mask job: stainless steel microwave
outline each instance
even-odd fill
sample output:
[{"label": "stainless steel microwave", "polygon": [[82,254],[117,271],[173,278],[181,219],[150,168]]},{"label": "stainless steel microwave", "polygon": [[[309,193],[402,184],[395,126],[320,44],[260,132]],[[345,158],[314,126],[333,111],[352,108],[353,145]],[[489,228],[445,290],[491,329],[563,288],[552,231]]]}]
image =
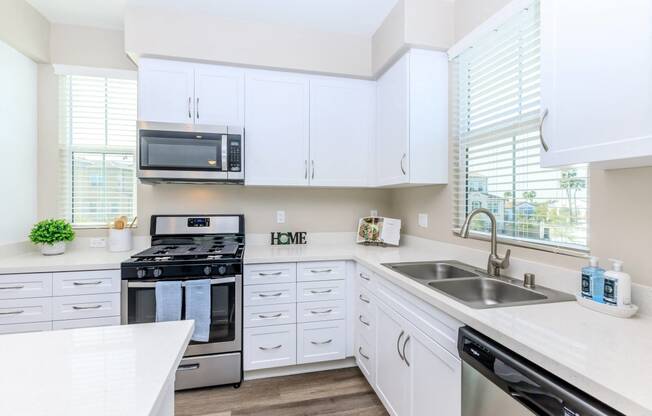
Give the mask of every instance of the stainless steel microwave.
[{"label": "stainless steel microwave", "polygon": [[138,178],[146,182],[191,182],[243,184],[245,176],[244,167],[244,131],[242,127],[165,123],[138,122]]}]

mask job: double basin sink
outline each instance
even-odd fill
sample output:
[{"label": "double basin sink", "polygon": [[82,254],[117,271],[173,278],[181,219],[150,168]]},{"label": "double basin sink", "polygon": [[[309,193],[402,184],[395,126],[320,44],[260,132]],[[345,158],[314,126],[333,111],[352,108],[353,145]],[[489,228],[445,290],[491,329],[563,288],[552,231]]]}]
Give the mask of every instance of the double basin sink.
[{"label": "double basin sink", "polygon": [[569,301],[576,300],[572,295],[540,286],[529,288],[524,287],[522,281],[505,277],[493,277],[469,265],[456,261],[434,261],[428,262],[394,263],[382,264],[384,266],[434,290],[452,298],[472,308],[479,309]]}]

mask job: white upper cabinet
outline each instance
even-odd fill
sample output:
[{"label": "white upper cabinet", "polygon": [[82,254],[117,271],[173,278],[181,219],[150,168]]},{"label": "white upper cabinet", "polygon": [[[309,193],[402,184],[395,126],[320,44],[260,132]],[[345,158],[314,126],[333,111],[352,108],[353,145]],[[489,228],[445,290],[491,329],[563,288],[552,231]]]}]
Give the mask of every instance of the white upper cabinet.
[{"label": "white upper cabinet", "polygon": [[244,73],[243,69],[209,65],[195,65],[195,122],[198,124],[244,126]]},{"label": "white upper cabinet", "polygon": [[311,186],[362,187],[372,185],[373,176],[373,144],[375,125],[376,88],[374,82],[368,81],[326,77],[313,77],[310,81],[310,182]]},{"label": "white upper cabinet", "polygon": [[194,123],[194,70],[193,65],[187,63],[143,58],[139,61],[138,82],[138,119],[143,121],[181,123]]},{"label": "white upper cabinet", "polygon": [[246,185],[268,185],[305,186],[309,184],[309,81],[307,76],[268,71],[251,70],[246,72],[246,104],[245,117],[246,141],[245,152],[246,174],[245,181]]},{"label": "white upper cabinet", "polygon": [[541,165],[545,167],[563,166],[577,163],[596,162],[604,167],[613,168],[652,164],[652,58],[652,4],[649,0],[609,1],[587,1],[548,0],[541,2],[542,94],[542,111],[547,113],[542,125],[543,138],[549,147],[547,152],[542,151]]},{"label": "white upper cabinet", "polygon": [[446,53],[412,49],[401,58],[382,75],[377,82],[377,109],[376,160],[377,182],[378,186],[434,184],[442,184],[448,182],[448,61]]}]

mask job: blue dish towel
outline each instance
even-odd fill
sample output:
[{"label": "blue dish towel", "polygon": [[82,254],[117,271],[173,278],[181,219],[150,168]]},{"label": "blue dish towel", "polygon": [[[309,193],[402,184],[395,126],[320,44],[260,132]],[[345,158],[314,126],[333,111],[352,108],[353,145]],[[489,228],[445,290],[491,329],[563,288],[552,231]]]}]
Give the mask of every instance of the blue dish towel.
[{"label": "blue dish towel", "polygon": [[195,322],[194,332],[191,338],[193,341],[206,342],[209,340],[210,325],[211,319],[211,284],[209,279],[185,281],[185,319],[193,319]]},{"label": "blue dish towel", "polygon": [[159,322],[181,320],[182,300],[182,283],[179,281],[157,281],[155,285],[156,315],[156,321]]}]

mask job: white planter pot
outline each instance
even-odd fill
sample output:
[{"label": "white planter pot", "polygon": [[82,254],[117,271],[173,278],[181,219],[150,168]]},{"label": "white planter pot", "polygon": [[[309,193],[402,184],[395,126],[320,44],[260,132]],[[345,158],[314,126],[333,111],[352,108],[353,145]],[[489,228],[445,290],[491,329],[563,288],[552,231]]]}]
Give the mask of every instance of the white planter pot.
[{"label": "white planter pot", "polygon": [[41,244],[41,253],[44,255],[59,255],[64,253],[65,252],[66,244],[65,242],[56,242],[52,244]]}]

